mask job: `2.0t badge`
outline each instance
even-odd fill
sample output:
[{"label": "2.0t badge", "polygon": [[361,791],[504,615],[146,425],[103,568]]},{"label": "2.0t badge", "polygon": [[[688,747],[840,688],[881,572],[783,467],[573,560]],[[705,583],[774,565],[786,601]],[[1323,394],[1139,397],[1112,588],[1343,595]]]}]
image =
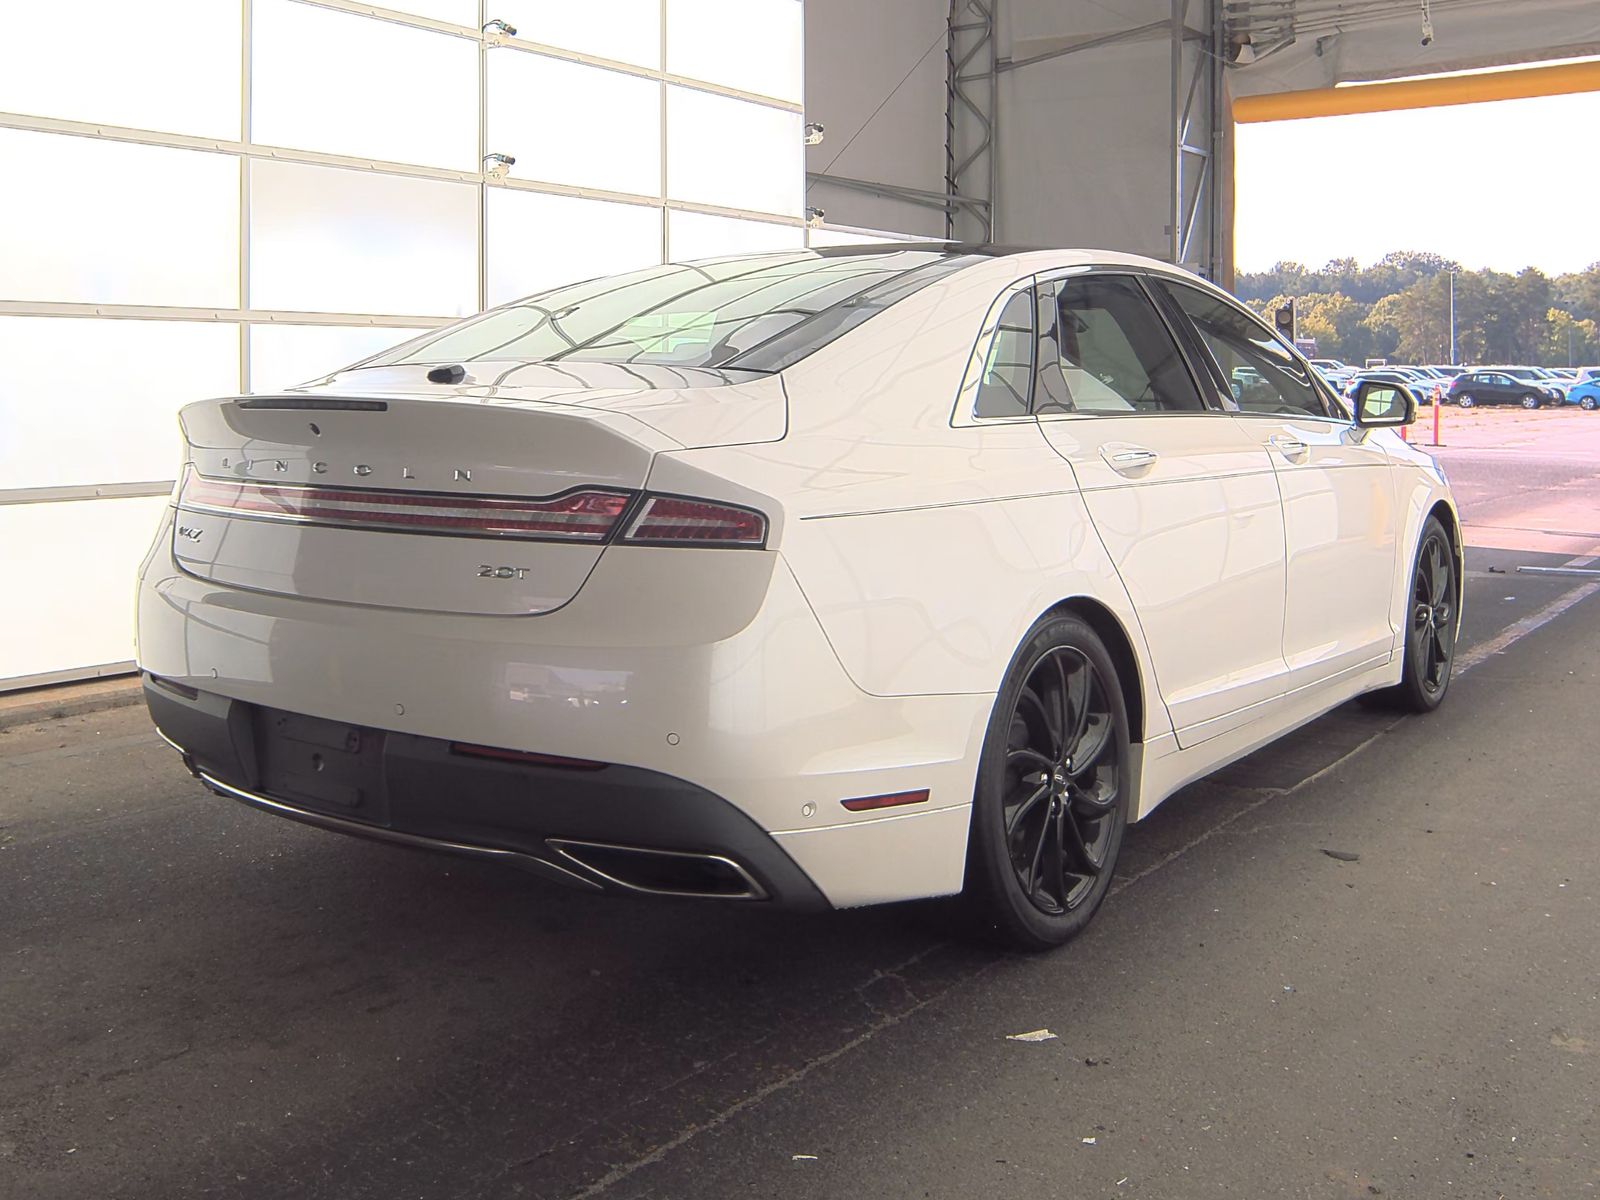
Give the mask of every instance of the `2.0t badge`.
[{"label": "2.0t badge", "polygon": [[478,572],[478,577],[508,580],[513,579],[525,579],[529,572],[529,568],[521,567],[480,565]]}]

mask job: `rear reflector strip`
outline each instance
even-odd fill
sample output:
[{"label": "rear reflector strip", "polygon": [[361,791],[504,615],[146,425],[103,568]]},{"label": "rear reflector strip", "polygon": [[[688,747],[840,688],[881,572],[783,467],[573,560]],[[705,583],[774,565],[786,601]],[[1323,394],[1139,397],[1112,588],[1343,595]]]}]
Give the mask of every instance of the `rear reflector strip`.
[{"label": "rear reflector strip", "polygon": [[929,799],[929,789],[850,799],[841,801],[844,808],[853,812],[867,811],[923,803]]},{"label": "rear reflector strip", "polygon": [[608,764],[602,762],[461,743],[450,743],[450,752],[456,755],[571,770],[592,771],[604,769]]},{"label": "rear reflector strip", "polygon": [[179,509],[269,520],[378,530],[588,542],[606,542],[631,499],[628,493],[584,489],[552,498],[508,499],[364,489],[342,489],[213,480],[190,474],[185,480],[178,496]]}]

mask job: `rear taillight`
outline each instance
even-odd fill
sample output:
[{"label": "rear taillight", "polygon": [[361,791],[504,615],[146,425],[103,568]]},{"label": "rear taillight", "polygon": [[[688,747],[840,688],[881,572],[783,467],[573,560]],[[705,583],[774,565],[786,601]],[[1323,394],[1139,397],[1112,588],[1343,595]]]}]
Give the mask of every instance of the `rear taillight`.
[{"label": "rear taillight", "polygon": [[492,498],[369,489],[344,489],[208,479],[192,473],[186,477],[178,494],[178,508],[268,520],[388,531],[588,542],[606,542],[632,498],[628,493],[597,490],[577,490],[554,497],[535,499]]},{"label": "rear taillight", "polygon": [[381,531],[599,543],[617,540],[631,544],[760,548],[766,544],[767,518],[756,510],[699,499],[586,488],[547,498],[476,497],[467,495],[226,480],[202,477],[190,466],[178,485],[176,505],[183,510],[271,521]]},{"label": "rear taillight", "polygon": [[622,536],[623,542],[639,544],[762,547],[768,534],[766,517],[755,510],[708,501],[674,496],[648,495],[632,518]]}]

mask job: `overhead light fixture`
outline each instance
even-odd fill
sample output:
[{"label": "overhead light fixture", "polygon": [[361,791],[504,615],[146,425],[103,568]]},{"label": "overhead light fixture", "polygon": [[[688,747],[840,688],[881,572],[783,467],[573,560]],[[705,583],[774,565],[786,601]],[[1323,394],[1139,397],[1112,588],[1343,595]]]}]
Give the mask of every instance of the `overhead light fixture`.
[{"label": "overhead light fixture", "polygon": [[491,181],[503,181],[508,177],[510,169],[516,162],[516,157],[499,153],[488,153],[483,159],[484,173]]},{"label": "overhead light fixture", "polygon": [[485,43],[490,46],[500,46],[510,39],[516,37],[518,32],[517,28],[500,19],[491,19],[482,26],[482,32]]},{"label": "overhead light fixture", "polygon": [[1421,46],[1428,47],[1434,39],[1434,27],[1431,19],[1430,0],[1421,0],[1422,29]]},{"label": "overhead light fixture", "polygon": [[804,127],[804,143],[807,147],[821,144],[824,139],[825,128],[823,124],[816,122],[809,122]]},{"label": "overhead light fixture", "polygon": [[1256,60],[1256,54],[1252,44],[1248,39],[1237,43],[1234,61],[1235,65],[1243,66],[1253,64]]},{"label": "overhead light fixture", "polygon": [[808,227],[815,228],[821,227],[826,219],[826,214],[824,209],[817,207],[807,207],[805,211],[805,220]]}]

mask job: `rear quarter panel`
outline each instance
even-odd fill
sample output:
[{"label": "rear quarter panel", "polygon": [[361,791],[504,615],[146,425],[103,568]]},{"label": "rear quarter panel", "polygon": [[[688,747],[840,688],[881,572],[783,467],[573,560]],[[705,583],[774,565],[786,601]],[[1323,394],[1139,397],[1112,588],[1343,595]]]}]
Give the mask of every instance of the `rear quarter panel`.
[{"label": "rear quarter panel", "polygon": [[[1029,626],[1063,600],[1087,596],[1110,610],[1130,637],[1144,680],[1152,679],[1148,655],[1131,603],[1084,509],[1071,468],[1052,450],[1033,421],[954,425],[951,413],[983,319],[998,294],[1031,271],[1059,264],[1054,257],[1024,256],[975,267],[921,291],[783,373],[789,397],[789,432],[783,441],[757,446],[667,452],[657,457],[656,471],[666,480],[691,467],[768,496],[782,511],[782,536],[773,543],[789,563],[844,669],[862,690],[877,696],[994,692]],[[1152,706],[1150,725],[1165,723],[1165,710]]]}]

